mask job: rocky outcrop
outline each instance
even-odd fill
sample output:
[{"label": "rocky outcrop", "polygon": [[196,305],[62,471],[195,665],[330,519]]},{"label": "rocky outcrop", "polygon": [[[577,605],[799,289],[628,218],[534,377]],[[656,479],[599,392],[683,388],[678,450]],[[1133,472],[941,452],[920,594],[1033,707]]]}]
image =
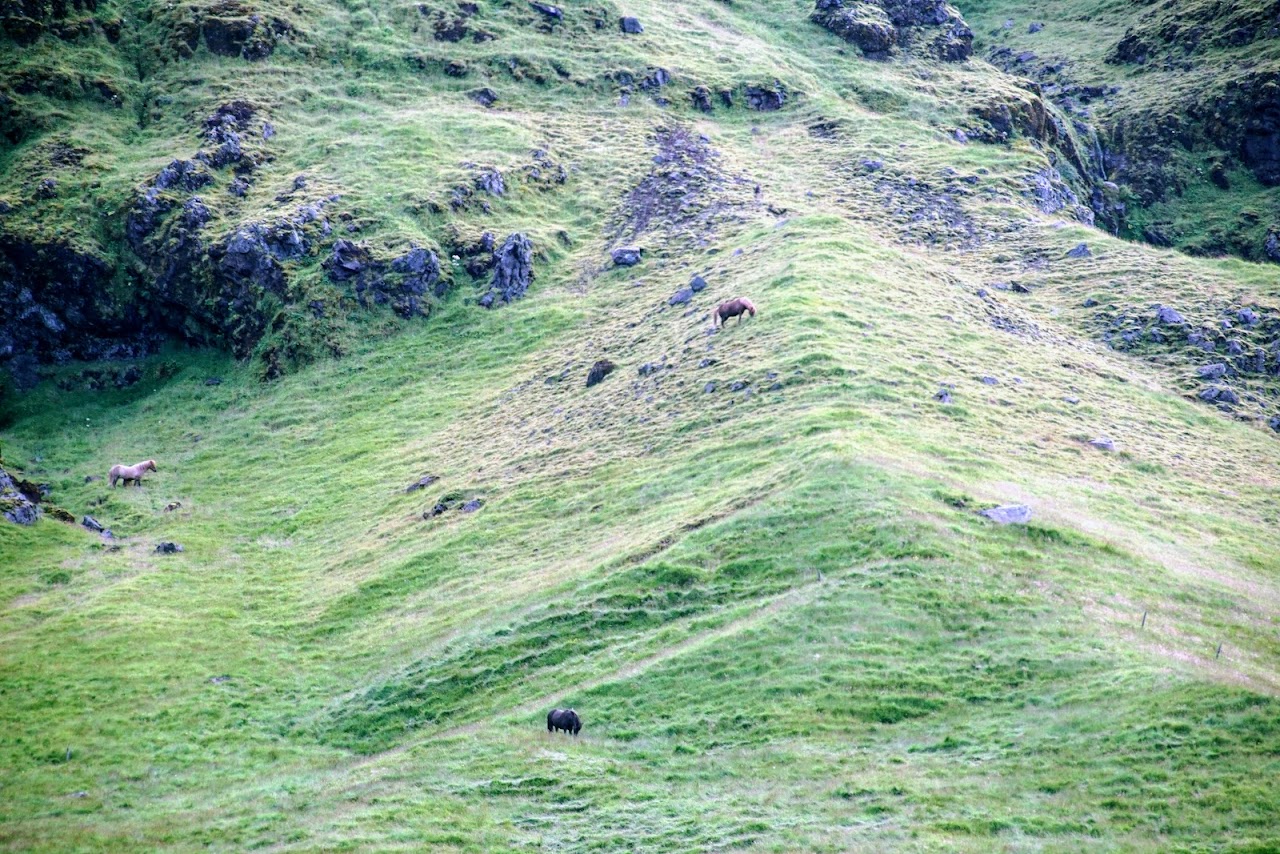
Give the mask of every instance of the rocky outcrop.
[{"label": "rocky outcrop", "polygon": [[0,304],[6,307],[0,314],[0,365],[8,368],[18,387],[28,387],[36,381],[35,367],[40,363],[63,362],[72,359],[134,358],[150,352],[158,343],[158,338],[148,330],[138,303],[118,297],[114,282],[114,268],[104,259],[63,242],[45,242],[7,233],[0,236]]},{"label": "rocky outcrop", "polygon": [[494,255],[493,277],[488,290],[478,301],[484,308],[492,308],[496,302],[510,303],[523,296],[533,278],[532,243],[523,233],[512,233]]},{"label": "rocky outcrop", "polygon": [[32,525],[42,514],[38,506],[39,496],[38,490],[33,496],[19,487],[21,483],[17,481],[2,468],[0,468],[0,516],[13,523],[24,525]]},{"label": "rocky outcrop", "polygon": [[896,49],[919,50],[947,62],[962,62],[972,55],[973,32],[956,9],[944,0],[818,0],[809,19],[858,47],[867,58],[888,59]]}]

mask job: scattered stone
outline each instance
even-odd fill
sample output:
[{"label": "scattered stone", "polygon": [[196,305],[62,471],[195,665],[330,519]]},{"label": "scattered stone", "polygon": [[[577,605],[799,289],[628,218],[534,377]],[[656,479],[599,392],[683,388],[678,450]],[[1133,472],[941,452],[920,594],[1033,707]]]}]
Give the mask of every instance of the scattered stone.
[{"label": "scattered stone", "polygon": [[182,546],[173,542],[161,542],[156,546],[155,550],[157,553],[168,554],[183,552],[184,550]]},{"label": "scattered stone", "polygon": [[222,378],[214,376],[216,377],[209,377],[204,381],[204,385],[209,386],[217,386],[222,384]]},{"label": "scattered stone", "polygon": [[866,172],[876,172],[881,170],[885,167],[883,161],[872,159],[865,159],[861,161],[861,165]]},{"label": "scattered stone", "polygon": [[1257,324],[1259,320],[1258,314],[1248,307],[1237,311],[1237,317],[1240,323],[1250,326]]},{"label": "scattered stone", "polygon": [[491,107],[500,98],[493,88],[485,87],[467,92],[467,97],[485,107]]},{"label": "scattered stone", "polygon": [[1083,307],[1088,308],[1096,307],[1100,304],[1098,300],[1092,297],[1088,297],[1082,304]]},{"label": "scattered stone", "polygon": [[616,365],[607,359],[601,359],[593,365],[588,374],[585,386],[589,388],[601,382],[606,377],[615,370]]},{"label": "scattered stone", "polygon": [[980,515],[1001,525],[1018,524],[1026,524],[1030,521],[1032,514],[1031,508],[1025,505],[1003,505],[979,511]]},{"label": "scattered stone", "polygon": [[1201,400],[1207,402],[1213,402],[1221,404],[1238,404],[1240,400],[1236,392],[1228,387],[1212,385],[1200,391],[1197,396]]},{"label": "scattered stone", "polygon": [[953,133],[953,137],[959,144],[967,144],[969,140],[968,134],[962,129],[956,129]]},{"label": "scattered stone", "polygon": [[717,390],[718,384],[714,381],[708,381],[704,386],[704,393],[709,394],[713,393]]},{"label": "scattered stone", "polygon": [[640,263],[642,259],[643,248],[625,247],[613,250],[611,256],[614,264],[618,266],[633,266]]},{"label": "scattered stone", "polygon": [[550,20],[558,22],[563,20],[563,12],[559,7],[552,5],[539,2],[530,2],[530,6]]},{"label": "scattered stone", "polygon": [[1227,342],[1227,348],[1229,355],[1237,356],[1243,354],[1244,350],[1244,345],[1238,340],[1232,339]]},{"label": "scattered stone", "polygon": [[701,275],[694,275],[687,288],[694,293],[699,293],[707,287],[707,283]]},{"label": "scattered stone", "polygon": [[668,304],[672,306],[687,304],[692,300],[694,293],[691,288],[682,288],[674,293],[668,300]]},{"label": "scattered stone", "polygon": [[697,367],[700,368],[704,368],[716,365],[719,362],[716,359],[707,357],[700,360]]},{"label": "scattered stone", "polygon": [[1027,33],[1034,34],[1039,32],[1044,29],[1044,24],[1041,22],[1032,22],[1028,27]]},{"label": "scattered stone", "polygon": [[1090,445],[1100,450],[1111,452],[1116,451],[1116,446],[1115,441],[1106,436],[1096,438],[1090,441]]},{"label": "scattered stone", "polygon": [[643,27],[637,18],[628,16],[623,16],[620,20],[620,28],[623,33],[630,34],[640,34],[644,32]]},{"label": "scattered stone", "polygon": [[212,677],[207,681],[212,684],[222,684],[231,680],[232,676],[226,674]]},{"label": "scattered stone", "polygon": [[274,126],[270,121],[264,121],[262,129],[262,137],[264,140],[268,140],[274,137],[276,133]]},{"label": "scattered stone", "polygon": [[991,376],[984,376],[979,379],[983,384],[990,385],[998,385],[1000,381],[996,378]]},{"label": "scattered stone", "polygon": [[88,797],[88,792],[85,790],[80,790],[69,794],[68,797],[72,798],[81,799]]},{"label": "scattered stone", "polygon": [[646,377],[656,373],[664,368],[665,364],[649,362],[639,367],[638,372],[639,376]]},{"label": "scattered stone", "polygon": [[1212,364],[1201,366],[1197,371],[1200,378],[1211,381],[1219,379],[1226,375],[1228,369],[1226,363],[1212,363]]},{"label": "scattered stone", "polygon": [[950,390],[946,388],[942,388],[932,397],[936,400],[943,404],[952,404],[952,396]]},{"label": "scattered stone", "polygon": [[88,529],[95,532],[101,533],[105,530],[104,526],[93,517],[87,515],[83,517],[81,524]]},{"label": "scattered stone", "polygon": [[474,498],[465,502],[459,507],[459,511],[465,513],[472,513],[482,508],[484,503],[482,499]]},{"label": "scattered stone", "polygon": [[435,475],[428,474],[406,487],[405,492],[410,493],[425,488],[438,481],[439,477]]},{"label": "scattered stone", "polygon": [[426,519],[436,517],[446,512],[448,508],[446,504],[442,502],[439,502],[431,508],[423,513],[423,518]]},{"label": "scattered stone", "polygon": [[169,513],[175,511],[179,509],[184,505],[179,501],[169,502],[163,509],[163,512]]},{"label": "scattered stone", "polygon": [[705,86],[700,85],[690,91],[690,97],[694,108],[703,113],[711,113],[713,109],[710,90]]},{"label": "scattered stone", "polygon": [[1073,405],[1077,405],[1080,403],[1080,399],[1075,396],[1068,396],[1063,398],[1064,401],[1068,403]]},{"label": "scattered stone", "polygon": [[1185,318],[1177,311],[1171,307],[1159,306],[1156,312],[1156,318],[1158,322],[1164,325],[1181,325],[1186,323]]},{"label": "scattered stone", "polygon": [[99,481],[103,479],[101,476],[93,475],[86,475],[83,482],[87,484],[95,481]]},{"label": "scattered stone", "polygon": [[1074,259],[1089,258],[1092,254],[1087,244],[1082,242],[1067,252],[1066,257]]}]

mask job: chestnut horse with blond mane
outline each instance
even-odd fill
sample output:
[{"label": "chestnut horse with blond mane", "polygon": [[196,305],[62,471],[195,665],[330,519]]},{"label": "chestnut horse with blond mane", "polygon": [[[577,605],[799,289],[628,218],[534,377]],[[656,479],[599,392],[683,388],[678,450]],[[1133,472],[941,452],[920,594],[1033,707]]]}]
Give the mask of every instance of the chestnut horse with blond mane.
[{"label": "chestnut horse with blond mane", "polygon": [[723,303],[713,310],[713,328],[718,325],[722,327],[727,319],[737,316],[739,325],[743,315],[749,313],[753,318],[758,310],[750,300],[743,298],[737,298]]},{"label": "chestnut horse with blond mane", "polygon": [[155,460],[147,460],[131,466],[115,465],[109,471],[110,486],[114,488],[118,480],[123,481],[123,485],[127,485],[130,480],[134,481],[135,485],[140,487],[143,473],[148,470],[153,472],[157,471]]}]

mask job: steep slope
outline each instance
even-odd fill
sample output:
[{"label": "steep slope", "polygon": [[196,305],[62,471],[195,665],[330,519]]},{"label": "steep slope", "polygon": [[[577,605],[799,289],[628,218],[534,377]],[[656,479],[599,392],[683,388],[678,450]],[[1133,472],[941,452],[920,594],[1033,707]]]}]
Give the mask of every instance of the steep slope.
[{"label": "steep slope", "polygon": [[1093,159],[1081,177],[1095,185],[1094,205],[1109,227],[1125,236],[1201,255],[1235,254],[1257,261],[1280,262],[1280,75],[1280,8],[1273,2],[1134,2],[1004,3],[997,0],[977,0],[966,7],[977,34],[978,52],[1008,72],[1034,79],[1079,133],[1096,138]]},{"label": "steep slope", "polygon": [[[1191,337],[1229,308],[1259,315],[1242,333],[1263,343],[1278,304],[1270,268],[1126,243],[1088,225],[1053,173],[1079,142],[1050,131],[1052,105],[983,61],[948,61],[928,24],[898,24],[882,59],[811,20],[811,3],[704,3],[564,8],[562,24],[524,6],[314,6],[282,28],[250,28],[237,57],[209,56],[208,29],[170,73],[191,138],[153,130],[98,181],[131,194],[200,144],[196,127],[225,103],[271,104],[250,202],[204,202],[228,234],[335,194],[299,256],[279,260],[288,300],[252,360],[174,347],[123,363],[65,365],[5,405],[3,458],[64,506],[110,525],[116,541],[50,520],[0,527],[1,840],[15,848],[584,850],[1189,848],[1276,845],[1278,538],[1273,372],[1223,364],[1227,413],[1197,399]],[[424,322],[356,306],[361,271],[410,251],[431,247],[450,281]],[[529,234],[536,277],[525,296],[486,312],[488,249],[465,255],[484,235]],[[313,333],[310,300],[325,299],[342,354],[262,384],[266,350]],[[142,488],[112,491],[88,478],[144,456],[160,461]],[[713,334],[706,314],[719,300],[749,295],[761,313]],[[586,722],[577,741],[542,731],[551,705],[575,706]],[[975,512],[1005,502],[1031,506],[1031,524],[998,527]],[[476,188],[468,162],[499,171],[504,194]],[[95,250],[123,252],[124,211]],[[335,248],[348,221],[370,255]],[[138,381],[117,384],[102,372],[137,363]],[[276,42],[264,60],[242,55],[269,31]],[[487,84],[501,99],[484,108],[465,94]],[[616,369],[589,388],[587,371],[604,359]],[[610,260],[622,246],[642,249],[634,267]],[[636,15],[644,33],[622,34],[618,15]],[[1064,203],[1045,214],[1039,186]]]}]

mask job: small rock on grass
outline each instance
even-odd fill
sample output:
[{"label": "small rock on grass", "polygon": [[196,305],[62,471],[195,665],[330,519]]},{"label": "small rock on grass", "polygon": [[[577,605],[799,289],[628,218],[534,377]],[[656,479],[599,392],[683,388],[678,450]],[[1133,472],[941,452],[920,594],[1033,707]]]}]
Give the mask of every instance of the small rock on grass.
[{"label": "small rock on grass", "polygon": [[1030,521],[1032,514],[1031,508],[1025,505],[1003,505],[979,511],[980,515],[1001,525],[1016,524],[1025,524]]},{"label": "small rock on grass", "polygon": [[624,247],[615,250],[610,254],[615,265],[620,266],[633,266],[641,262],[643,249],[635,247]]},{"label": "small rock on grass", "polygon": [[429,474],[422,477],[417,481],[406,487],[405,492],[410,493],[427,487],[439,480],[439,476]]},{"label": "small rock on grass", "polygon": [[172,542],[162,542],[157,545],[155,551],[159,553],[168,554],[183,552],[184,548],[179,544]]},{"label": "small rock on grass", "polygon": [[589,371],[585,386],[589,388],[599,383],[615,369],[616,365],[607,359],[603,359],[596,362]]},{"label": "small rock on grass", "polygon": [[1089,444],[1097,449],[1109,452],[1116,451],[1116,446],[1115,441],[1108,437],[1103,436],[1091,440]]},{"label": "small rock on grass", "polygon": [[1075,259],[1079,259],[1092,257],[1092,253],[1087,244],[1082,242],[1067,252],[1065,257]]}]

